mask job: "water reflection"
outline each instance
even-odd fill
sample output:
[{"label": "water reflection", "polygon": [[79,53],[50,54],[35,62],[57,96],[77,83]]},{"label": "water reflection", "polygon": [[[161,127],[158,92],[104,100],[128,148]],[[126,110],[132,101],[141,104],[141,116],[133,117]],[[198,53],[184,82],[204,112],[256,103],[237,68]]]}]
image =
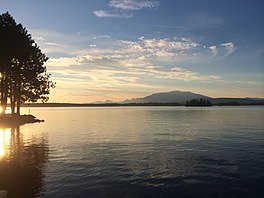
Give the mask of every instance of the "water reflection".
[{"label": "water reflection", "polygon": [[44,188],[44,170],[48,160],[48,156],[49,152],[48,147],[48,142],[46,136],[36,137],[24,137],[19,128],[2,128],[0,131],[0,190],[8,190],[8,198],[15,198],[19,197],[28,198],[35,197],[39,195],[43,192]]},{"label": "water reflection", "polygon": [[5,149],[6,147],[6,143],[9,142],[10,136],[11,134],[10,129],[5,129],[7,130],[0,129],[0,160],[4,157],[6,153]]}]

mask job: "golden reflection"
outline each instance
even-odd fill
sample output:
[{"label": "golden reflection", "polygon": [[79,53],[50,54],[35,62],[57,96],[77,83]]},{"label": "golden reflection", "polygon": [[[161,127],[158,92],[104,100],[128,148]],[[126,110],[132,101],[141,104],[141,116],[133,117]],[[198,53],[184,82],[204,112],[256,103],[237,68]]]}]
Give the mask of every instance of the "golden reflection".
[{"label": "golden reflection", "polygon": [[11,128],[6,129],[0,128],[0,189],[4,189],[8,191],[8,197],[26,197],[30,198],[33,197],[37,197],[44,189],[44,173],[45,169],[48,159],[49,150],[48,143],[46,136],[37,136],[33,135],[27,138],[23,136],[24,132],[30,133],[27,131],[20,132],[20,127],[16,128]]},{"label": "golden reflection", "polygon": [[6,149],[10,143],[11,135],[11,130],[10,128],[8,129],[0,129],[0,161],[3,157],[4,158],[8,151]]},{"label": "golden reflection", "polygon": [[[6,114],[11,114],[11,108],[7,108],[5,111]],[[1,106],[0,108],[0,112],[1,114],[3,110]]]},{"label": "golden reflection", "polygon": [[11,114],[11,109],[9,108],[8,107],[5,111],[6,114]]}]

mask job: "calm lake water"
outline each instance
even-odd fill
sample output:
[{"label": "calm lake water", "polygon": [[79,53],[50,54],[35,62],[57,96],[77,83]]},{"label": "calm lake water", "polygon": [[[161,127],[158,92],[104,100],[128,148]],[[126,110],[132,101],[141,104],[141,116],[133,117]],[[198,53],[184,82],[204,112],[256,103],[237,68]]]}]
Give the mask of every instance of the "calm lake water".
[{"label": "calm lake water", "polygon": [[[264,107],[211,107],[207,108],[165,107],[134,107],[80,108],[31,108],[31,113],[41,119],[45,119],[45,123],[40,123],[25,125],[15,129],[0,129],[0,189],[8,190],[10,198],[24,198],[39,197],[43,198],[58,197],[66,198],[79,197],[122,197],[126,198],[139,197],[264,197]],[[28,109],[24,108],[23,112],[28,113]]]}]

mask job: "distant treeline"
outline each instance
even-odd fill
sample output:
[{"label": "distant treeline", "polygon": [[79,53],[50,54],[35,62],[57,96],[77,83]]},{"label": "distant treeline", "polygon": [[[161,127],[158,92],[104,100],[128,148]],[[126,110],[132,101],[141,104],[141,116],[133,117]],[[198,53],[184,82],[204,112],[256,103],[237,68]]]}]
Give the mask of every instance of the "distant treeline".
[{"label": "distant treeline", "polygon": [[22,103],[23,107],[107,107],[124,106],[182,106],[182,104],[178,103],[154,103],[150,102],[152,103],[124,103],[126,104],[118,103],[103,103],[99,104],[91,103],[84,103],[80,104],[76,103],[37,103],[23,104]]},{"label": "distant treeline", "polygon": [[86,103],[79,104],[77,103],[38,103],[22,104],[22,107],[108,107],[135,106],[230,106],[249,105],[264,105],[264,103],[260,102],[256,103],[244,103],[242,104],[238,102],[229,102],[215,103],[209,102],[205,103],[205,105],[197,101],[193,103],[193,101],[190,105],[190,100],[188,104],[187,101],[184,105],[184,103],[157,103],[153,102],[149,103],[128,103],[124,104],[120,103],[104,103],[100,104]]},{"label": "distant treeline", "polygon": [[186,106],[212,106],[212,102],[207,99],[201,98],[199,99],[193,99],[189,101],[186,101],[185,107]]}]

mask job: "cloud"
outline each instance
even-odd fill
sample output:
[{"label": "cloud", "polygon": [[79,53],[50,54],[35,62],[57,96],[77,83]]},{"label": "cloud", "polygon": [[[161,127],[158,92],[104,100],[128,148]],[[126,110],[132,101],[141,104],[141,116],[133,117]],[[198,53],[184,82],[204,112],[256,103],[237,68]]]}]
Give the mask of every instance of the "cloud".
[{"label": "cloud", "polygon": [[235,51],[236,48],[234,42],[225,42],[219,45],[213,45],[207,46],[188,38],[179,38],[175,37],[171,38],[166,37],[164,38],[150,38],[142,36],[135,40],[117,40],[107,35],[83,34],[67,35],[52,31],[38,30],[31,30],[36,38],[42,38],[36,41],[44,53],[45,53],[49,56],[56,57],[66,57],[89,56],[95,58],[99,55],[109,59],[137,59],[140,57],[144,57],[152,62],[160,61],[162,65],[167,63],[180,65],[182,64],[186,65],[186,63],[190,64],[218,60],[226,57]]},{"label": "cloud", "polygon": [[210,46],[209,48],[212,50],[216,50],[216,46]]},{"label": "cloud", "polygon": [[145,76],[155,79],[193,81],[211,81],[220,80],[222,77],[215,75],[203,75],[193,71],[178,67],[174,67],[170,68],[153,64],[148,60],[144,58],[125,60],[118,60],[109,58],[97,57],[91,60],[89,57],[81,56],[83,57],[61,58],[51,58],[47,63],[50,72],[54,74],[61,74],[56,78],[63,81],[66,79],[74,79],[75,84],[84,84],[80,87],[91,86],[106,88],[126,89],[131,88],[150,88],[158,85],[153,84],[149,84],[144,81]]},{"label": "cloud", "polygon": [[84,33],[70,34],[64,34],[59,32],[47,30],[32,30],[31,28],[30,33],[35,36],[33,36],[33,38],[37,43],[40,47],[42,51],[46,53],[49,56],[67,57],[68,56],[76,56],[81,54],[89,48],[102,47],[105,45],[112,45],[111,38],[109,35],[100,35],[90,34],[88,35]]},{"label": "cloud", "polygon": [[40,36],[38,37],[34,37],[33,35],[33,39],[37,41],[43,41],[44,39],[44,38]]},{"label": "cloud", "polygon": [[234,44],[231,42],[227,42],[229,43],[224,43],[220,45],[223,47],[230,48],[234,48]]},{"label": "cloud", "polygon": [[123,13],[112,13],[107,11],[99,10],[97,11],[92,12],[96,15],[95,16],[102,18],[110,17],[111,18],[129,18],[133,17],[133,14],[129,13],[131,14]]},{"label": "cloud", "polygon": [[211,51],[213,55],[214,58],[217,54],[217,48],[214,44],[213,46],[210,46],[209,48]]},{"label": "cloud", "polygon": [[219,59],[222,59],[228,56],[233,53],[236,49],[235,45],[233,44],[235,43],[229,42],[225,43],[223,43],[219,46],[221,47],[219,50],[218,55],[219,53],[218,57],[215,58]]},{"label": "cloud", "polygon": [[111,7],[119,9],[128,10],[139,10],[145,8],[156,8],[158,7],[160,3],[158,1],[142,0],[111,0],[108,5]]},{"label": "cloud", "polygon": [[65,56],[72,55],[78,50],[78,46],[76,49],[76,45],[83,43],[83,41],[87,39],[85,38],[80,35],[71,35],[63,34],[58,32],[46,30],[36,30],[33,29],[29,30],[32,35],[34,35],[33,38],[44,52],[49,55],[52,54],[54,57],[54,54],[58,54],[60,56]]},{"label": "cloud", "polygon": [[[212,54],[211,61],[217,61],[222,59],[225,58],[233,53],[236,49],[235,44],[231,42],[226,42],[228,43],[223,43],[218,46],[214,45],[210,46],[209,48]],[[207,47],[205,46],[204,46],[205,48]]]},{"label": "cloud", "polygon": [[[116,40],[114,45],[109,48],[106,47],[102,48],[94,47],[81,53],[84,55],[70,57],[50,58],[47,64],[51,70],[51,72],[62,73],[66,76],[70,76],[73,78],[83,80],[88,78],[100,85],[105,86],[113,85],[116,86],[153,86],[145,84],[143,76],[148,76],[151,78],[156,79],[194,81],[211,81],[221,79],[221,77],[214,75],[203,75],[174,65],[175,64],[188,61],[193,61],[200,56],[204,56],[205,52],[199,53],[199,50],[208,50],[201,47],[199,43],[194,42],[189,39],[179,39],[177,40],[168,38],[158,39],[148,39],[141,37],[136,41]],[[191,55],[196,52],[196,56]],[[211,56],[209,52],[207,56]]]},{"label": "cloud", "polygon": [[182,39],[180,40],[172,40],[168,38],[163,38],[165,39],[147,39],[143,40],[143,43],[146,48],[162,48],[168,50],[183,50],[195,48],[199,46],[199,44],[191,41],[189,40]]},{"label": "cloud", "polygon": [[[159,3],[158,1],[144,0],[110,0],[108,4],[109,8],[112,8],[112,10],[108,11],[102,10],[98,10],[93,12],[95,16],[102,18],[108,18],[106,17],[115,18],[129,18],[133,17],[133,13],[131,11],[133,11],[149,8],[147,9],[153,9],[159,7]],[[129,13],[126,11],[130,11],[130,12]]]},{"label": "cloud", "polygon": [[[151,58],[158,60],[170,61],[171,60],[175,61],[176,59],[179,61],[186,57],[187,53],[189,55],[193,52],[198,50],[199,44],[190,40],[186,41],[181,40],[183,39],[177,39],[179,40],[169,38],[153,39],[149,39],[142,37],[140,37],[138,41],[128,41],[120,40],[122,41],[118,41],[123,44],[125,49],[131,53],[136,54],[144,54],[146,57]],[[190,58],[192,56],[187,56]]]},{"label": "cloud", "polygon": [[45,44],[49,45],[54,46],[64,46],[64,45],[57,43],[48,42]]}]

